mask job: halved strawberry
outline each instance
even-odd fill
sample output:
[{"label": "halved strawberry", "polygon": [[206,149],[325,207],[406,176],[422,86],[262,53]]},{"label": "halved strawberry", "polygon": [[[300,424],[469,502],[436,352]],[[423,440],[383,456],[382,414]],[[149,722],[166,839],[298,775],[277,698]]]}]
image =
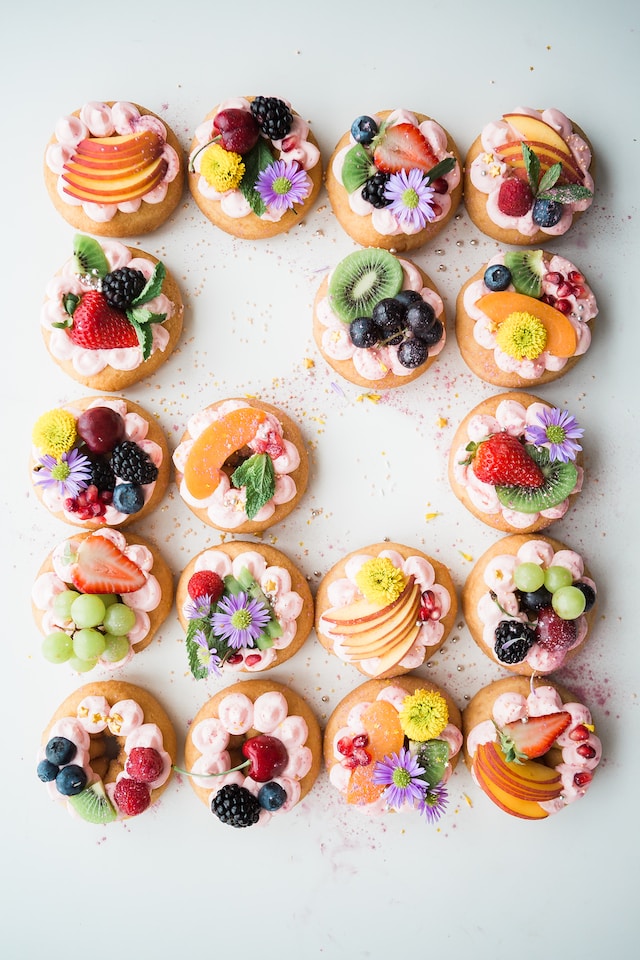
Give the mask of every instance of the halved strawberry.
[{"label": "halved strawberry", "polygon": [[418,169],[427,174],[439,161],[427,140],[418,128],[410,123],[401,123],[383,128],[374,143],[373,157],[376,168],[385,173],[397,173],[402,170]]},{"label": "halved strawberry", "polygon": [[551,747],[557,739],[571,723],[571,715],[567,710],[546,715],[530,717],[525,720],[518,720],[505,724],[500,731],[500,746],[505,755],[507,762],[519,761],[523,759],[533,759],[543,756]]},{"label": "halved strawberry", "polygon": [[78,345],[90,350],[134,347],[140,343],[134,327],[125,314],[110,306],[101,292],[92,290],[84,294],[74,310],[72,320],[72,325],[67,331],[71,340]]},{"label": "halved strawberry", "polygon": [[127,594],[140,589],[146,582],[146,576],[142,569],[117,548],[112,541],[100,535],[93,535],[83,540],[78,547],[74,564],[71,568],[71,579],[75,587],[84,593],[95,594]]},{"label": "halved strawberry", "polygon": [[501,432],[492,435],[485,440],[472,446],[470,459],[476,477],[482,481],[497,486],[517,486],[540,487],[544,482],[544,476],[539,466],[528,454],[524,447],[517,438],[505,432]]}]

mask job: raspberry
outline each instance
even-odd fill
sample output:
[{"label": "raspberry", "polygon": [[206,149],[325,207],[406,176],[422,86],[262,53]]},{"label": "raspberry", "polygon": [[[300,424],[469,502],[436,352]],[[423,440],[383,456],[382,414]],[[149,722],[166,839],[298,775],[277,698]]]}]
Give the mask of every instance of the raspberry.
[{"label": "raspberry", "polygon": [[161,755],[156,749],[148,747],[136,747],[131,750],[125,765],[126,772],[131,779],[143,783],[151,783],[159,778],[163,771],[164,765]]},{"label": "raspberry", "polygon": [[527,183],[517,178],[513,177],[506,180],[501,184],[498,195],[498,207],[501,212],[509,216],[518,217],[525,215],[533,205],[533,196]]},{"label": "raspberry", "polygon": [[146,784],[128,777],[123,777],[117,782],[114,793],[114,801],[121,812],[127,816],[135,816],[140,814],[146,810],[150,804],[150,792],[149,788]]},{"label": "raspberry", "polygon": [[187,585],[187,589],[190,596],[194,600],[205,595],[210,596],[213,603],[217,602],[224,590],[224,583],[221,577],[216,573],[212,571],[203,570],[193,574],[189,580]]}]

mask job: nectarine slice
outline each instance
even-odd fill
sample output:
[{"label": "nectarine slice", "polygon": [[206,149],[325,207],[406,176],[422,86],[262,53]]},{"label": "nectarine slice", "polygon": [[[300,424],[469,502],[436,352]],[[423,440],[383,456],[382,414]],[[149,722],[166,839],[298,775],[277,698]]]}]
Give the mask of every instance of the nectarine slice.
[{"label": "nectarine slice", "polygon": [[195,440],[187,458],[184,471],[184,480],[191,495],[197,499],[205,499],[213,493],[219,484],[223,465],[230,456],[243,447],[253,439],[259,426],[266,420],[266,412],[249,406],[233,410],[211,423]]},{"label": "nectarine slice", "polygon": [[540,119],[526,114],[507,113],[502,116],[504,120],[527,140],[536,141],[548,144],[572,160],[572,154],[567,144],[558,132],[548,124]]},{"label": "nectarine slice", "polygon": [[386,756],[400,751],[404,744],[404,735],[398,717],[398,710],[387,700],[376,700],[364,711],[361,718],[363,726],[369,738],[366,748],[372,759],[370,764],[353,768],[347,788],[347,802],[355,804],[363,804],[375,802],[382,794],[387,787],[373,783],[373,773],[376,760],[381,760]]},{"label": "nectarine slice", "polygon": [[365,599],[355,601],[345,607],[331,609],[323,615],[323,619],[336,625],[330,632],[341,635],[349,636],[384,625],[390,617],[412,600],[414,577],[410,576],[403,590],[394,601],[383,605],[377,602],[370,602]]},{"label": "nectarine slice", "polygon": [[577,344],[577,335],[572,325],[565,315],[554,307],[540,300],[517,292],[503,291],[486,294],[477,301],[476,306],[490,318],[498,326],[512,314],[518,312],[529,313],[541,321],[545,327],[547,334],[546,351],[556,357],[570,357],[574,355]]}]

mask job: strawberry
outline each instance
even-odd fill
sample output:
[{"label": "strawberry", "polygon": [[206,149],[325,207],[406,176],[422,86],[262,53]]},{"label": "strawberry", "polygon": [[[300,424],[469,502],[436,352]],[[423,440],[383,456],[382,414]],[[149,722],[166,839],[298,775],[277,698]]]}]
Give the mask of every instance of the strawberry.
[{"label": "strawberry", "polygon": [[500,211],[508,216],[519,217],[524,215],[530,210],[533,205],[534,200],[529,184],[516,177],[512,177],[503,181],[500,187],[498,194],[497,204]]},{"label": "strawberry", "polygon": [[210,596],[213,603],[217,602],[222,595],[224,588],[224,582],[218,574],[212,571],[202,570],[193,574],[188,581],[187,588],[190,597],[194,600],[205,595]]},{"label": "strawberry", "polygon": [[71,568],[71,579],[75,587],[84,593],[99,594],[128,594],[141,588],[146,582],[145,573],[108,539],[100,535],[95,535],[87,538],[81,542],[76,553],[75,562]]},{"label": "strawberry", "polygon": [[435,155],[429,143],[417,127],[410,123],[401,123],[384,128],[374,141],[373,157],[376,168],[380,171],[386,173],[397,173],[402,170],[418,169],[427,173],[438,163],[438,159]]},{"label": "strawberry", "polygon": [[67,332],[72,341],[83,348],[91,350],[133,347],[139,344],[138,336],[133,326],[124,313],[110,306],[101,292],[93,290],[84,294],[73,312],[73,323]]},{"label": "strawberry", "polygon": [[530,717],[526,720],[518,720],[505,724],[500,731],[500,745],[507,762],[519,762],[525,759],[533,759],[543,756],[551,747],[557,739],[571,723],[571,715],[567,710],[546,715]]},{"label": "strawberry", "polygon": [[544,650],[553,651],[571,648],[576,640],[576,622],[572,620],[565,620],[559,617],[551,605],[539,609],[536,630],[536,641]]},{"label": "strawberry", "polygon": [[479,480],[495,486],[514,486],[539,487],[544,483],[544,475],[536,463],[527,453],[523,446],[517,438],[505,432],[500,432],[477,444],[471,454],[474,473]]}]

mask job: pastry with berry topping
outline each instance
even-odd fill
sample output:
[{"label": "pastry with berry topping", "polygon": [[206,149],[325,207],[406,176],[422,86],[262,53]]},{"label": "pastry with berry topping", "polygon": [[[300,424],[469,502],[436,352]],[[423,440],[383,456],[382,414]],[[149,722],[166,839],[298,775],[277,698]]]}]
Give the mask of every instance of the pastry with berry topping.
[{"label": "pastry with berry topping", "polygon": [[462,168],[458,148],[448,132],[431,117],[403,109],[358,116],[338,143],[327,166],[326,184],[333,211],[346,233],[360,245],[401,252],[416,249],[433,240],[454,216],[462,195]]},{"label": "pastry with berry topping", "polygon": [[257,533],[283,520],[298,504],[306,489],[309,469],[308,457],[299,428],[283,410],[258,400],[234,398],[217,401],[192,416],[173,456],[179,492],[187,505],[203,522],[220,530],[237,533]]},{"label": "pastry with berry topping", "polygon": [[184,164],[181,146],[171,128],[154,113],[136,104],[123,101],[96,102],[92,100],[70,115],[60,117],[45,152],[44,171],[45,183],[53,204],[66,221],[78,230],[98,236],[127,237],[145,234],[155,230],[168,219],[179,203],[184,187]]},{"label": "pastry with berry topping", "polygon": [[244,239],[264,239],[286,232],[301,223],[315,201],[322,185],[322,161],[317,142],[307,122],[294,111],[288,102],[274,97],[257,96],[228,99],[216,106],[196,129],[189,156],[188,181],[193,198],[208,220],[229,234]]},{"label": "pastry with berry topping", "polygon": [[36,772],[39,779],[45,785],[51,799],[65,805],[70,814],[91,823],[104,825],[139,815],[156,803],[168,785],[176,758],[176,735],[170,718],[155,697],[139,686],[114,680],[86,684],[69,696],[57,709],[43,734]]},{"label": "pastry with berry topping", "polygon": [[573,367],[590,347],[594,319],[598,309],[594,295],[578,268],[564,257],[542,250],[500,251],[466,283],[458,294],[456,306],[456,337],[463,358],[472,371],[487,382],[503,387],[516,388],[548,383],[558,378]]},{"label": "pastry with berry topping", "polygon": [[319,773],[322,755],[322,739],[319,724],[305,700],[287,686],[266,680],[254,679],[239,682],[223,689],[203,705],[189,726],[185,747],[185,770],[178,768],[179,772],[186,774],[197,796],[221,823],[236,828],[264,825],[274,817],[289,813],[310,791]]},{"label": "pastry with berry topping", "polygon": [[186,651],[190,670],[196,679],[224,676],[240,672],[259,673],[286,662],[302,647],[313,626],[313,599],[306,579],[285,554],[266,544],[235,540],[202,551],[188,563],[179,579],[176,597],[178,617],[186,635]]},{"label": "pastry with berry topping", "polygon": [[583,648],[593,623],[597,591],[596,586],[580,554],[550,537],[516,534],[499,539],[477,560],[462,590],[462,609],[472,637],[484,653],[504,669],[522,675],[545,675],[561,668]]},{"label": "pastry with berry topping", "polygon": [[476,693],[463,711],[464,759],[474,781],[501,811],[521,819],[540,820],[557,813],[586,794],[602,755],[602,746],[588,707],[579,702],[571,691],[554,682],[514,675],[493,682]]},{"label": "pastry with berry topping", "polygon": [[425,373],[444,347],[446,338],[444,305],[435,284],[420,268],[409,260],[397,258],[385,249],[370,248],[349,253],[322,281],[315,300],[313,330],[315,341],[325,360],[339,374],[352,383],[365,387],[394,388],[410,382]]},{"label": "pastry with berry topping", "polygon": [[564,234],[592,203],[594,187],[591,146],[584,132],[557,108],[537,110],[526,107],[519,107],[486,125],[469,149],[465,163],[464,192],[466,208],[474,224],[485,234],[503,243],[514,245],[539,245]]},{"label": "pastry with berry topping", "polygon": [[383,679],[399,676],[416,668],[442,647],[455,621],[457,604],[455,588],[448,569],[444,564],[416,549],[393,542],[382,542],[355,550],[333,566],[322,579],[316,594],[315,627],[318,638],[326,649],[370,678]]},{"label": "pastry with berry topping", "polygon": [[153,418],[138,404],[120,397],[101,396],[80,399],[49,411],[40,417],[33,428],[30,469],[33,488],[39,499],[52,514],[65,522],[91,529],[122,526],[145,517],[160,503],[168,485],[170,458],[164,434]]},{"label": "pastry with berry topping", "polygon": [[566,514],[582,488],[583,472],[580,440],[584,431],[569,411],[557,408],[535,396],[520,391],[500,394],[482,401],[461,422],[453,438],[449,459],[449,478],[454,494],[471,513],[484,523],[506,533],[532,533],[543,529]]},{"label": "pastry with berry topping", "polygon": [[463,740],[460,710],[448,693],[425,679],[410,674],[390,680],[369,680],[346,695],[329,717],[324,734],[324,759],[330,781],[347,802],[363,813],[375,815],[391,812],[424,814],[427,824],[436,823],[445,812],[448,800],[447,783],[459,759]]},{"label": "pastry with berry topping", "polygon": [[48,283],[41,315],[41,330],[48,351],[65,373],[93,390],[119,391],[153,374],[175,349],[182,330],[184,308],[177,283],[162,263],[150,254],[109,239],[100,241],[84,235],[76,235],[74,242],[73,255]]}]

